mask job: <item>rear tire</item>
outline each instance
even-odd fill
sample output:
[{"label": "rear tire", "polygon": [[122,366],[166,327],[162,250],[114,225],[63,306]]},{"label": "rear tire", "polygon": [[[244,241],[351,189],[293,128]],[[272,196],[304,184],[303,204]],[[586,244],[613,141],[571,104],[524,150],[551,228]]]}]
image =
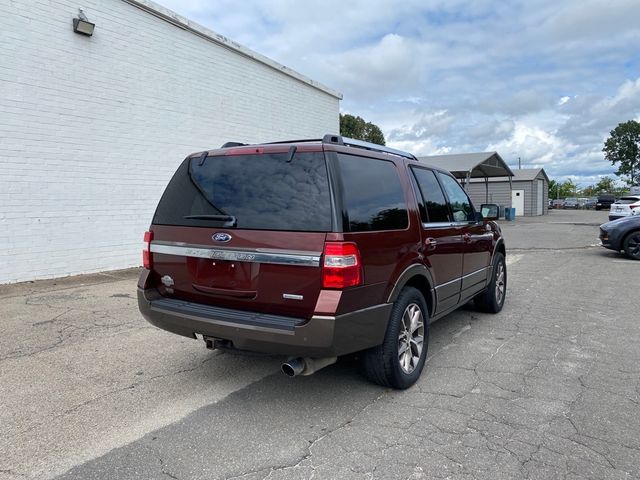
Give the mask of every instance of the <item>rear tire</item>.
[{"label": "rear tire", "polygon": [[428,346],[429,318],[427,304],[421,292],[413,287],[404,287],[393,306],[384,340],[382,344],[366,351],[363,356],[364,372],[368,379],[377,384],[398,389],[405,389],[413,385],[419,378],[426,360]]},{"label": "rear tire", "polygon": [[501,252],[497,252],[494,259],[491,280],[486,291],[474,298],[476,308],[481,311],[491,313],[497,313],[502,310],[506,296],[507,280],[507,274],[505,258]]},{"label": "rear tire", "polygon": [[631,259],[636,260],[640,260],[640,231],[634,231],[627,235],[624,240],[623,244],[623,248],[626,256]]}]

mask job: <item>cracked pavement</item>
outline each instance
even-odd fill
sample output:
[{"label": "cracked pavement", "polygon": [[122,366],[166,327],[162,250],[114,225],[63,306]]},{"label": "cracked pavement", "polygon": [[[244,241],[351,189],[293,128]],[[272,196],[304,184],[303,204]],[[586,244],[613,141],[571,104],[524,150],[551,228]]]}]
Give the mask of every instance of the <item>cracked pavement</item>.
[{"label": "cracked pavement", "polygon": [[417,385],[403,392],[371,385],[358,372],[358,357],[344,359],[310,377],[288,378],[278,372],[279,358],[245,357],[208,351],[200,343],[151,328],[138,314],[135,299],[135,272],[127,271],[0,287],[0,315],[3,331],[0,341],[0,479],[36,478],[95,479],[127,478],[280,480],[305,478],[326,479],[640,479],[640,333],[637,295],[620,287],[636,285],[640,264],[596,246],[597,225],[606,221],[606,212],[554,211],[544,218],[527,218],[503,225],[508,248],[508,297],[504,310],[498,315],[483,314],[466,307],[431,325],[428,362]]}]

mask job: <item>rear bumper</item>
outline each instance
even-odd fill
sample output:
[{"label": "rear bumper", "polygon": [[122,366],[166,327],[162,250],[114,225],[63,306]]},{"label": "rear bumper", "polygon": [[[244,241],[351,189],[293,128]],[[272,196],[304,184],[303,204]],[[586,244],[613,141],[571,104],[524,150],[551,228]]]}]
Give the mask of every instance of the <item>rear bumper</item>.
[{"label": "rear bumper", "polygon": [[392,304],[383,304],[337,316],[314,316],[308,320],[270,315],[263,315],[197,304],[164,298],[154,289],[138,289],[138,306],[144,318],[152,324],[162,329],[194,339],[196,334],[232,342],[235,349],[281,355],[313,357],[338,356],[366,349],[381,344],[383,340],[392,306]]}]

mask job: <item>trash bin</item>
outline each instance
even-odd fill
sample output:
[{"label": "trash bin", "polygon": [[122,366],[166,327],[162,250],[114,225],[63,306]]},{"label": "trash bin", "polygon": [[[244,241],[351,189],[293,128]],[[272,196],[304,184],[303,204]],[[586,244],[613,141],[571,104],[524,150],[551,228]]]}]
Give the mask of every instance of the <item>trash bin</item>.
[{"label": "trash bin", "polygon": [[512,207],[513,208],[505,208],[505,220],[510,221],[514,221],[516,216],[516,209]]}]

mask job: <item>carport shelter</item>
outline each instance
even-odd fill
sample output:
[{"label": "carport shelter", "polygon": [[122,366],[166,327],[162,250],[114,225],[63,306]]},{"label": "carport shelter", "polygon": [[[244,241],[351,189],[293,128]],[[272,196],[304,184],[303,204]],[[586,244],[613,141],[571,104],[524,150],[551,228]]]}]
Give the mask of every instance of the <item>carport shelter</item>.
[{"label": "carport shelter", "polygon": [[484,202],[478,202],[477,198],[472,197],[472,201],[479,203],[490,203],[489,184],[489,178],[506,177],[510,180],[514,174],[506,163],[497,152],[481,152],[477,153],[454,154],[418,157],[420,161],[430,165],[450,171],[462,184],[464,188],[468,191],[472,179],[484,180],[485,188],[485,197]]},{"label": "carport shelter", "polygon": [[[548,214],[548,193],[549,179],[543,168],[534,168],[532,169],[515,169],[512,177],[496,177],[488,179],[489,189],[489,203],[514,207],[517,215],[532,216]],[[485,187],[482,180],[472,179],[467,188],[467,193],[475,204],[485,197]]]}]

